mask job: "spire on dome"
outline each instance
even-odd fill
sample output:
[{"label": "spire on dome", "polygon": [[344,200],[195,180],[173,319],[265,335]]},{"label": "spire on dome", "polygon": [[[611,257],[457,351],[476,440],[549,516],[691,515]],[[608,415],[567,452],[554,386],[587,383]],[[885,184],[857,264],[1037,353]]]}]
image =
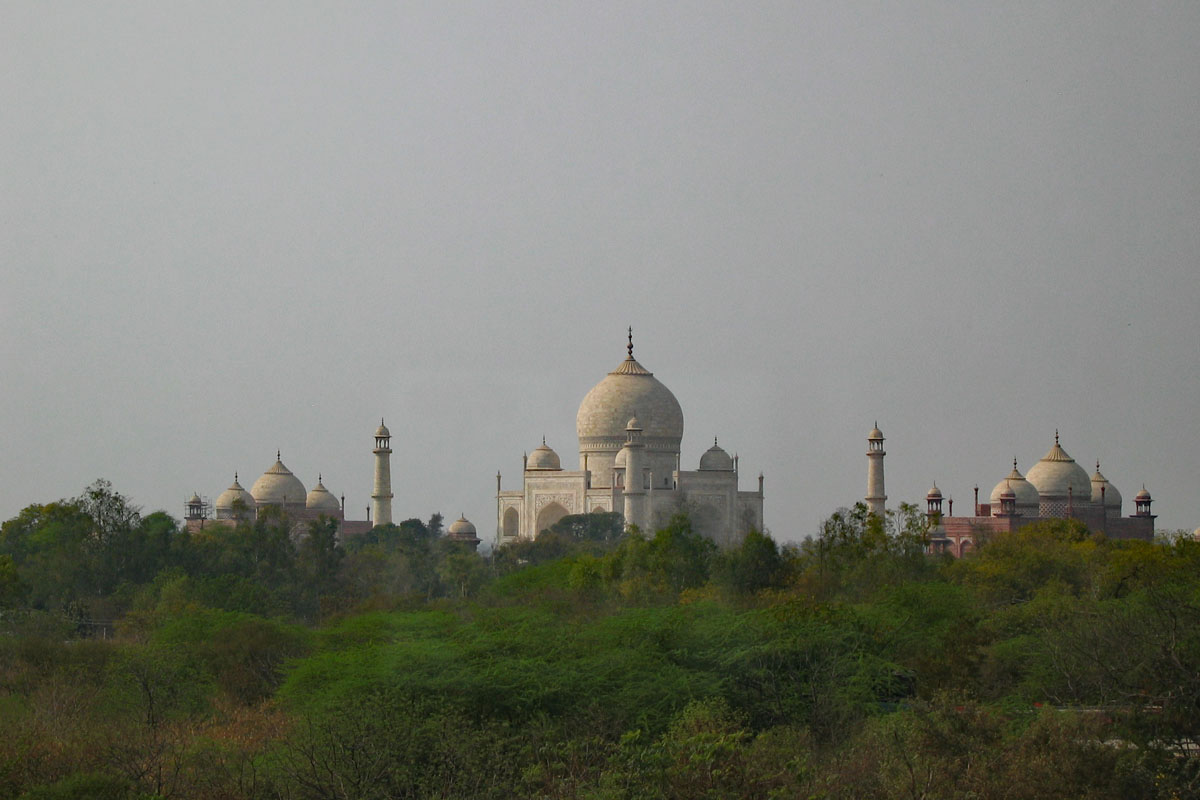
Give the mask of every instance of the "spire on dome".
[{"label": "spire on dome", "polygon": [[648,376],[653,374],[637,362],[633,355],[632,328],[628,327],[627,357],[616,369],[609,373],[611,375],[644,375]]}]

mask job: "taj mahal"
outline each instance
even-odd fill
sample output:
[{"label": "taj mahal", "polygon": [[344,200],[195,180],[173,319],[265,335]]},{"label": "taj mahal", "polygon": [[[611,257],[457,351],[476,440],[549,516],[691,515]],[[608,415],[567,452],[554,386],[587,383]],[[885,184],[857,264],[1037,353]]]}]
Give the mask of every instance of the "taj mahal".
[{"label": "taj mahal", "polygon": [[738,544],[749,530],[763,528],[763,475],[759,475],[756,491],[742,491],[739,487],[739,462],[716,443],[701,456],[697,470],[683,470],[679,459],[684,427],[683,411],[674,394],[633,356],[632,330],[628,331],[627,357],[584,396],[575,418],[579,449],[579,469],[564,470],[559,455],[544,442],[523,458],[520,488],[503,490],[499,472],[496,479],[497,544],[533,537],[568,514],[614,512],[622,514],[625,524],[649,532],[663,526],[675,513],[687,512],[694,529],[721,545]]}]

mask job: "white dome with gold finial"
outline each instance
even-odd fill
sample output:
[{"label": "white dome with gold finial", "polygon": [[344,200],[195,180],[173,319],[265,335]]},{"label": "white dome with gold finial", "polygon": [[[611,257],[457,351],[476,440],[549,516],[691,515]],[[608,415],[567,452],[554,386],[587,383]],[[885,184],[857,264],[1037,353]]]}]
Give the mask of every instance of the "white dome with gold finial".
[{"label": "white dome with gold finial", "polygon": [[1040,495],[1036,487],[1023,476],[1017,468],[1017,461],[1014,457],[1012,471],[1006,477],[999,482],[991,492],[990,499],[993,515],[998,512],[1002,493],[1007,489],[1013,492],[1017,511],[1024,516],[1037,516],[1039,513]]},{"label": "white dome with gold finial", "polygon": [[543,436],[542,444],[533,451],[529,456],[526,463],[526,470],[560,470],[562,469],[559,457],[555,451],[546,445],[545,439]]},{"label": "white dome with gold finial", "polygon": [[672,443],[677,452],[683,433],[683,413],[680,405],[671,391],[633,358],[631,334],[627,358],[589,391],[580,405],[577,415],[577,432],[582,450],[592,443],[617,443],[614,452],[626,440],[627,421],[640,415],[645,440],[649,443],[660,440],[665,444]]},{"label": "white dome with gold finial", "polygon": [[699,464],[699,470],[704,471],[734,471],[734,463],[732,457],[722,448],[718,444],[716,437],[714,437],[713,446],[706,451],[701,457]]},{"label": "white dome with gold finial", "polygon": [[1091,481],[1085,470],[1076,463],[1062,448],[1056,430],[1054,445],[1048,453],[1028,471],[1026,478],[1037,490],[1042,499],[1052,498],[1063,501],[1071,495],[1076,503],[1089,503],[1092,495]]},{"label": "white dome with gold finial", "polygon": [[318,484],[308,494],[306,500],[306,508],[311,511],[335,515],[341,512],[341,505],[336,497],[323,486],[322,477],[319,473]]},{"label": "white dome with gold finial", "polygon": [[303,484],[282,462],[277,451],[277,460],[251,487],[250,493],[258,505],[304,505],[308,494]]},{"label": "white dome with gold finial", "polygon": [[221,493],[216,500],[214,506],[214,511],[217,518],[222,519],[234,518],[235,503],[240,501],[243,512],[252,513],[256,505],[253,495],[242,487],[239,482],[237,473],[235,471],[235,479],[232,485]]}]

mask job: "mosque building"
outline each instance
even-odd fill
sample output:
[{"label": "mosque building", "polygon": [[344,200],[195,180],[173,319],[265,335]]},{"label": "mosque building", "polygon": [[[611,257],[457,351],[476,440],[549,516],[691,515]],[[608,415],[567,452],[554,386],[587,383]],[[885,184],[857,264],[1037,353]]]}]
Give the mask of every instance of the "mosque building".
[{"label": "mosque building", "polygon": [[[952,498],[947,513],[943,514],[943,493],[935,483],[926,496],[927,515],[930,523],[930,550],[960,557],[977,547],[988,534],[1015,530],[1025,525],[1045,520],[1069,518],[1081,521],[1091,530],[1113,538],[1149,540],[1153,538],[1155,515],[1151,513],[1152,497],[1144,485],[1134,498],[1134,514],[1122,518],[1122,494],[1100,471],[1099,461],[1091,477],[1063,448],[1056,430],[1053,448],[1023,476],[1014,458],[1011,472],[995,485],[986,503],[979,503],[979,486],[974,487],[974,507],[972,516],[954,516]],[[865,502],[871,512],[882,515],[885,508],[883,469],[883,436],[877,425],[868,435],[868,490]]]},{"label": "mosque building", "polygon": [[254,520],[263,509],[272,508],[280,510],[294,523],[293,533],[302,532],[308,523],[321,517],[337,521],[339,537],[363,534],[375,526],[391,522],[390,455],[390,433],[382,421],[375,432],[375,484],[372,496],[373,520],[347,520],[345,513],[345,497],[338,498],[324,486],[323,477],[319,474],[316,486],[308,491],[297,476],[284,465],[277,450],[275,463],[256,480],[248,491],[241,485],[236,471],[233,483],[219,495],[214,503],[206,502],[196,493],[186,502],[185,523],[190,531],[202,530],[207,523],[229,525],[246,520]]},{"label": "mosque building", "polygon": [[[233,484],[219,495],[214,503],[208,503],[195,493],[186,503],[185,523],[190,531],[202,530],[206,524],[233,525],[240,521],[256,519],[264,509],[273,508],[285,513],[293,525],[291,533],[295,536],[303,534],[309,523],[322,517],[337,521],[339,539],[368,533],[372,528],[393,523],[390,459],[392,452],[389,432],[382,419],[374,434],[374,475],[372,501],[367,520],[349,520],[345,514],[345,497],[338,498],[324,486],[321,474],[313,490],[306,490],[301,480],[283,464],[278,450],[275,463],[256,480],[248,492],[241,484],[235,471]],[[475,527],[463,516],[447,530],[447,538],[476,549],[479,543]]]},{"label": "mosque building", "polygon": [[626,524],[649,532],[661,527],[677,512],[686,512],[697,531],[723,546],[737,544],[750,529],[763,530],[763,476],[759,475],[757,491],[741,491],[737,456],[732,457],[715,442],[702,456],[696,471],[681,469],[680,450],[684,426],[682,408],[672,392],[633,357],[632,333],[630,329],[626,358],[587,393],[578,410],[576,421],[579,449],[579,470],[563,470],[559,455],[544,442],[524,458],[520,489],[501,489],[501,474],[496,474],[497,544],[532,538],[565,516],[593,512],[621,513]]},{"label": "mosque building", "polygon": [[343,536],[364,533],[376,524],[369,521],[350,520],[346,518],[344,495],[340,500],[324,486],[323,476],[319,475],[316,487],[307,491],[301,480],[285,466],[277,451],[275,463],[256,480],[248,491],[241,485],[236,471],[232,485],[223,491],[212,505],[204,501],[196,493],[186,503],[185,523],[191,531],[203,529],[206,524],[235,524],[240,521],[256,519],[259,513],[266,508],[278,508],[294,523],[294,532],[303,531],[308,523],[323,516],[338,522],[339,535]]}]

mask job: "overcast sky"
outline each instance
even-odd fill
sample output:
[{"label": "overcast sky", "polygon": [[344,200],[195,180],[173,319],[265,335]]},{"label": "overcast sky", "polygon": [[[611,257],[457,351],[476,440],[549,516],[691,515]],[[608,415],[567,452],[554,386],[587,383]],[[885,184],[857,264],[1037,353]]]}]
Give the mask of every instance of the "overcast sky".
[{"label": "overcast sky", "polygon": [[866,492],[866,436],[876,419],[886,435],[888,504],[922,501],[933,480],[969,514],[975,483],[985,496],[1017,460],[1026,473],[1055,438],[1091,473],[1097,458],[1130,512],[1143,481],[1153,494],[1160,529],[1200,526],[1200,3],[709,3],[25,2],[0,4],[0,520],[30,504],[74,496],[100,476],[145,508],[179,516],[193,490],[214,500],[238,471],[247,489],[276,455],[311,489],[318,476],[362,519],[371,494],[373,431],[382,415],[392,432],[395,519],[465,512],[488,542],[495,538],[495,473],[518,489],[522,454],[546,439],[570,469],[578,463],[574,416],[585,393],[623,358],[626,326],[634,327],[635,356],[677,395],[685,414],[683,466],[692,470],[714,437],[740,457],[743,490],[766,473],[766,525],[779,540],[798,540]]}]

